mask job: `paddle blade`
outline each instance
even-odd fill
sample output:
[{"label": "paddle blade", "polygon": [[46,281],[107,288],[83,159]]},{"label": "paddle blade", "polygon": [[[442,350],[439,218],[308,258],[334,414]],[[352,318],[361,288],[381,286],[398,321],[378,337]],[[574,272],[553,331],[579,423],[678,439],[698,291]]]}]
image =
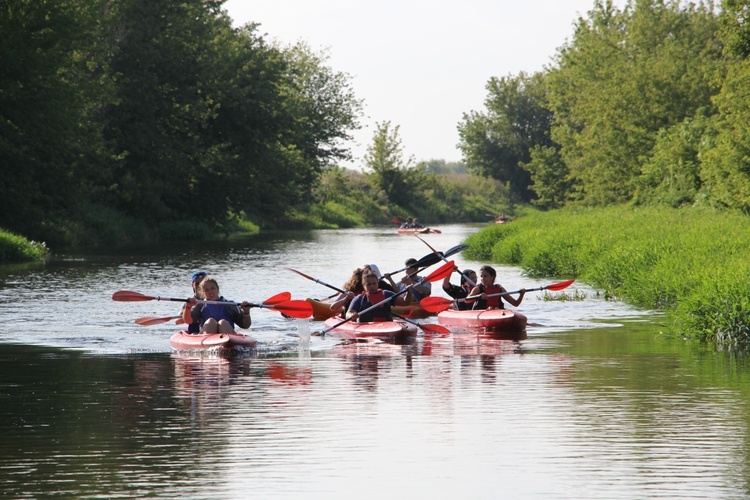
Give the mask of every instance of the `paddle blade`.
[{"label": "paddle blade", "polygon": [[155,300],[155,297],[147,296],[137,292],[124,290],[116,291],[112,296],[112,300],[117,301],[131,302],[132,301],[146,301]]},{"label": "paddle blade", "polygon": [[469,248],[469,246],[465,244],[460,244],[453,247],[447,251],[443,254],[446,258]]},{"label": "paddle blade", "polygon": [[181,319],[181,317],[177,316],[159,317],[155,317],[150,316],[146,317],[137,318],[135,321],[136,324],[144,326],[148,326],[165,323],[174,320]]},{"label": "paddle blade", "polygon": [[315,280],[314,278],[299,271],[292,268],[286,267],[285,269],[289,270],[296,273],[301,276],[313,281]]},{"label": "paddle blade", "polygon": [[418,260],[414,266],[418,268],[422,268],[431,266],[441,261],[440,256],[434,253],[430,253]]},{"label": "paddle blade", "polygon": [[392,223],[396,224],[400,224],[401,222],[398,218],[395,217],[392,219]]},{"label": "paddle blade", "polygon": [[571,280],[568,280],[552,284],[546,286],[545,289],[553,291],[558,291],[566,288],[572,284],[575,280],[573,279],[569,279]]},{"label": "paddle blade", "polygon": [[451,275],[455,266],[454,261],[449,261],[427,276],[424,281],[428,282],[432,282],[444,279],[447,276]]},{"label": "paddle blade", "polygon": [[420,301],[420,305],[428,312],[437,313],[443,311],[447,309],[455,302],[447,298],[439,297],[425,297]]},{"label": "paddle blade", "polygon": [[430,228],[430,231],[436,234],[442,234],[442,231],[438,229],[432,228]]},{"label": "paddle blade", "polygon": [[291,317],[303,319],[312,316],[313,312],[312,306],[309,302],[302,300],[292,300],[272,305],[271,309]]},{"label": "paddle blade", "polygon": [[424,332],[432,334],[449,334],[450,330],[442,325],[432,324],[417,324]]},{"label": "paddle blade", "polygon": [[263,305],[273,305],[277,304],[291,300],[291,292],[282,292],[275,295],[263,301]]}]

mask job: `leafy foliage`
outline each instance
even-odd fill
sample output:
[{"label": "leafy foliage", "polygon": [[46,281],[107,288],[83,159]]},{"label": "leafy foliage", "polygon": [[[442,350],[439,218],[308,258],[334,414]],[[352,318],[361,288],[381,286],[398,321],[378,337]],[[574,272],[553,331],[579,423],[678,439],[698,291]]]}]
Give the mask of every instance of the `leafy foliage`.
[{"label": "leafy foliage", "polygon": [[460,147],[465,157],[467,168],[475,174],[493,178],[509,184],[514,193],[523,201],[528,201],[533,197],[529,187],[531,183],[530,174],[521,165],[530,161],[530,150],[534,147],[551,147],[550,131],[553,115],[546,107],[546,90],[544,86],[544,75],[540,73],[529,75],[522,73],[516,77],[491,78],[487,85],[488,95],[485,101],[486,112],[482,113],[474,111],[464,115],[463,120],[459,127]]}]

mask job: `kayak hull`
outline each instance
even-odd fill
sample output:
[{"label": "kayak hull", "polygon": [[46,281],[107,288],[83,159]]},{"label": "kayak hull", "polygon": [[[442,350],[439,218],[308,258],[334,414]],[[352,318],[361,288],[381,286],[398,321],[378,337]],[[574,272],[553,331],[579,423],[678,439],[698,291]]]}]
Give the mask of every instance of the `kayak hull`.
[{"label": "kayak hull", "polygon": [[[352,320],[338,326],[331,331],[335,332],[343,337],[350,338],[379,337],[417,336],[417,327],[410,323],[402,321],[389,321],[381,322],[361,323]],[[339,317],[331,317],[325,321],[325,328],[331,328],[343,319]]]},{"label": "kayak hull", "polygon": [[326,301],[322,301],[310,298],[307,298],[306,301],[312,305],[313,311],[312,319],[316,321],[323,321],[335,315],[337,313],[330,309],[331,302]]},{"label": "kayak hull", "polygon": [[257,344],[257,340],[248,335],[237,333],[227,334],[221,333],[211,334],[190,334],[186,331],[181,331],[174,334],[170,339],[170,343],[173,350],[178,351],[196,351],[219,352],[244,351],[254,349]]},{"label": "kayak hull", "polygon": [[399,228],[398,231],[399,234],[440,234],[441,232],[440,230],[434,229],[427,227],[422,228]]},{"label": "kayak hull", "polygon": [[435,313],[432,313],[424,309],[417,301],[408,305],[402,306],[397,306],[393,305],[391,309],[393,313],[412,319],[423,319],[435,315]]},{"label": "kayak hull", "polygon": [[451,309],[441,312],[437,315],[439,323],[443,325],[471,329],[484,329],[490,331],[525,331],[527,323],[527,317],[520,313],[504,309],[478,310],[456,310]]}]

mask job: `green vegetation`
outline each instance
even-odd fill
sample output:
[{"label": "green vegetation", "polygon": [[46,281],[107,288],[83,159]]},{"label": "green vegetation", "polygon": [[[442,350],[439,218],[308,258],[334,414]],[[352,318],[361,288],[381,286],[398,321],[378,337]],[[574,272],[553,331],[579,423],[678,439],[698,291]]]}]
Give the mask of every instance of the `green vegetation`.
[{"label": "green vegetation", "polygon": [[521,266],[529,276],[574,277],[602,290],[605,297],[622,299],[642,308],[665,310],[671,319],[671,333],[686,337],[696,337],[721,347],[747,349],[750,345],[750,256],[750,220],[740,213],[697,208],[681,209],[620,206],[596,209],[569,208],[543,213],[530,213],[510,224],[491,226],[467,240],[471,248],[465,252],[468,257]]},{"label": "green vegetation", "polygon": [[48,250],[43,243],[31,242],[20,236],[6,231],[0,230],[0,263],[11,262],[27,262],[44,260],[49,254]]}]

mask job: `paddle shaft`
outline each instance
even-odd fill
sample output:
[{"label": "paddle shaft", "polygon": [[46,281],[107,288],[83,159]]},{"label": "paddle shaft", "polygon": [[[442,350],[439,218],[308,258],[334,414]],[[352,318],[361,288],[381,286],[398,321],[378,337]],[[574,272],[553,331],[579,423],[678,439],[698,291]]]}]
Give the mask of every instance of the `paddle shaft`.
[{"label": "paddle shaft", "polygon": [[[519,293],[523,290],[520,289],[519,290],[509,291],[498,293],[490,294],[485,297],[492,297],[501,296]],[[549,284],[545,286],[543,286],[532,288],[523,289],[524,292],[528,292],[539,291],[544,290],[549,288]],[[474,300],[482,297],[480,296],[469,296],[462,299],[458,299],[458,301],[464,302],[468,300]]]},{"label": "paddle shaft", "polygon": [[[444,262],[448,262],[448,261],[444,254],[438,251],[427,242],[417,235],[414,235],[421,241],[426,244],[429,248],[433,250],[434,254],[438,255]],[[464,279],[473,286],[476,286],[476,283],[472,281],[469,277],[459,270],[459,272]],[[458,247],[453,247],[456,248]]]}]

